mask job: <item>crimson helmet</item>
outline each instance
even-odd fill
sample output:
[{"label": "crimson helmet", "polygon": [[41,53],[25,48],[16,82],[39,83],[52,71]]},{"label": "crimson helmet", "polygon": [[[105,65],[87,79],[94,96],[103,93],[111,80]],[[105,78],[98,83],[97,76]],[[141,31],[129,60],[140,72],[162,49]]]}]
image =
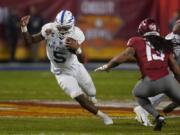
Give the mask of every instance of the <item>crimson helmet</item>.
[{"label": "crimson helmet", "polygon": [[138,29],[138,33],[141,35],[143,35],[148,32],[159,32],[159,29],[155,21],[156,20],[154,20],[150,18],[147,18],[143,20],[139,25]]}]

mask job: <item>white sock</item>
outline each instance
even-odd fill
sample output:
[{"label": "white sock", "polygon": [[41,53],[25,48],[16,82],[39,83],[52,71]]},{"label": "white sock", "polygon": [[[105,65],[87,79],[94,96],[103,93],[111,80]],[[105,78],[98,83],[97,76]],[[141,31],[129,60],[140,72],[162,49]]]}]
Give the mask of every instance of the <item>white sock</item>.
[{"label": "white sock", "polygon": [[98,109],[97,116],[98,116],[102,118],[104,118],[104,117],[106,114],[99,110]]}]

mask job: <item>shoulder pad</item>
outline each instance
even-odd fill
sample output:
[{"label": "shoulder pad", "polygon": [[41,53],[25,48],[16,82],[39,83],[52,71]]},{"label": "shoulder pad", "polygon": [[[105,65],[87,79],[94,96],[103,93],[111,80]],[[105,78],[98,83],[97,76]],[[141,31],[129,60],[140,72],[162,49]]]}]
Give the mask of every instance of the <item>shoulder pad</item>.
[{"label": "shoulder pad", "polygon": [[81,29],[77,27],[74,27],[74,32],[68,36],[72,38],[73,38],[73,39],[78,41],[78,44],[80,44],[85,40],[85,36]]},{"label": "shoulder pad", "polygon": [[46,39],[50,38],[53,33],[55,32],[55,28],[54,23],[48,23],[46,24],[42,27],[41,32],[42,36]]}]

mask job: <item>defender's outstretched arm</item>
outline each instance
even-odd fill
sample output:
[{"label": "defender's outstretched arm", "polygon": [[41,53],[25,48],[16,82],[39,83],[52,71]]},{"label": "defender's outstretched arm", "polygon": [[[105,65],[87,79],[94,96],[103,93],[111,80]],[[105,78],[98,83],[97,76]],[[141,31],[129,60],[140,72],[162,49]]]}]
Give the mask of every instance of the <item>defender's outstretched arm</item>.
[{"label": "defender's outstretched arm", "polygon": [[107,71],[112,68],[117,66],[122,63],[126,62],[126,61],[134,59],[135,50],[131,47],[126,48],[122,53],[121,53],[113,58],[106,64],[94,70],[97,71]]}]

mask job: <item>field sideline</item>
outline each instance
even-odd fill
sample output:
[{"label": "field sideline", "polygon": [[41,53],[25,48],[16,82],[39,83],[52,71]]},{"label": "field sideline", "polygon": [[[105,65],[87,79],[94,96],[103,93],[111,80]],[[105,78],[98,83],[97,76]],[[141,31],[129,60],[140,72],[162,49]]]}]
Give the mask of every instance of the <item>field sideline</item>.
[{"label": "field sideline", "polygon": [[[0,116],[19,117],[17,116],[28,117],[63,117],[82,116],[90,116],[91,114],[84,109],[83,109],[75,102],[58,102],[38,101],[7,101],[5,102],[0,102]],[[129,106],[125,105],[128,103],[120,103],[122,106],[117,106],[118,103],[117,103],[113,104],[114,103],[109,104],[106,101],[106,105],[99,103],[95,106],[97,106],[102,110],[107,113],[112,117],[133,117],[136,115],[133,113],[133,109],[132,104],[134,107],[133,103]],[[180,116],[180,110],[178,109],[177,109],[171,113],[171,115],[176,116]]]}]

